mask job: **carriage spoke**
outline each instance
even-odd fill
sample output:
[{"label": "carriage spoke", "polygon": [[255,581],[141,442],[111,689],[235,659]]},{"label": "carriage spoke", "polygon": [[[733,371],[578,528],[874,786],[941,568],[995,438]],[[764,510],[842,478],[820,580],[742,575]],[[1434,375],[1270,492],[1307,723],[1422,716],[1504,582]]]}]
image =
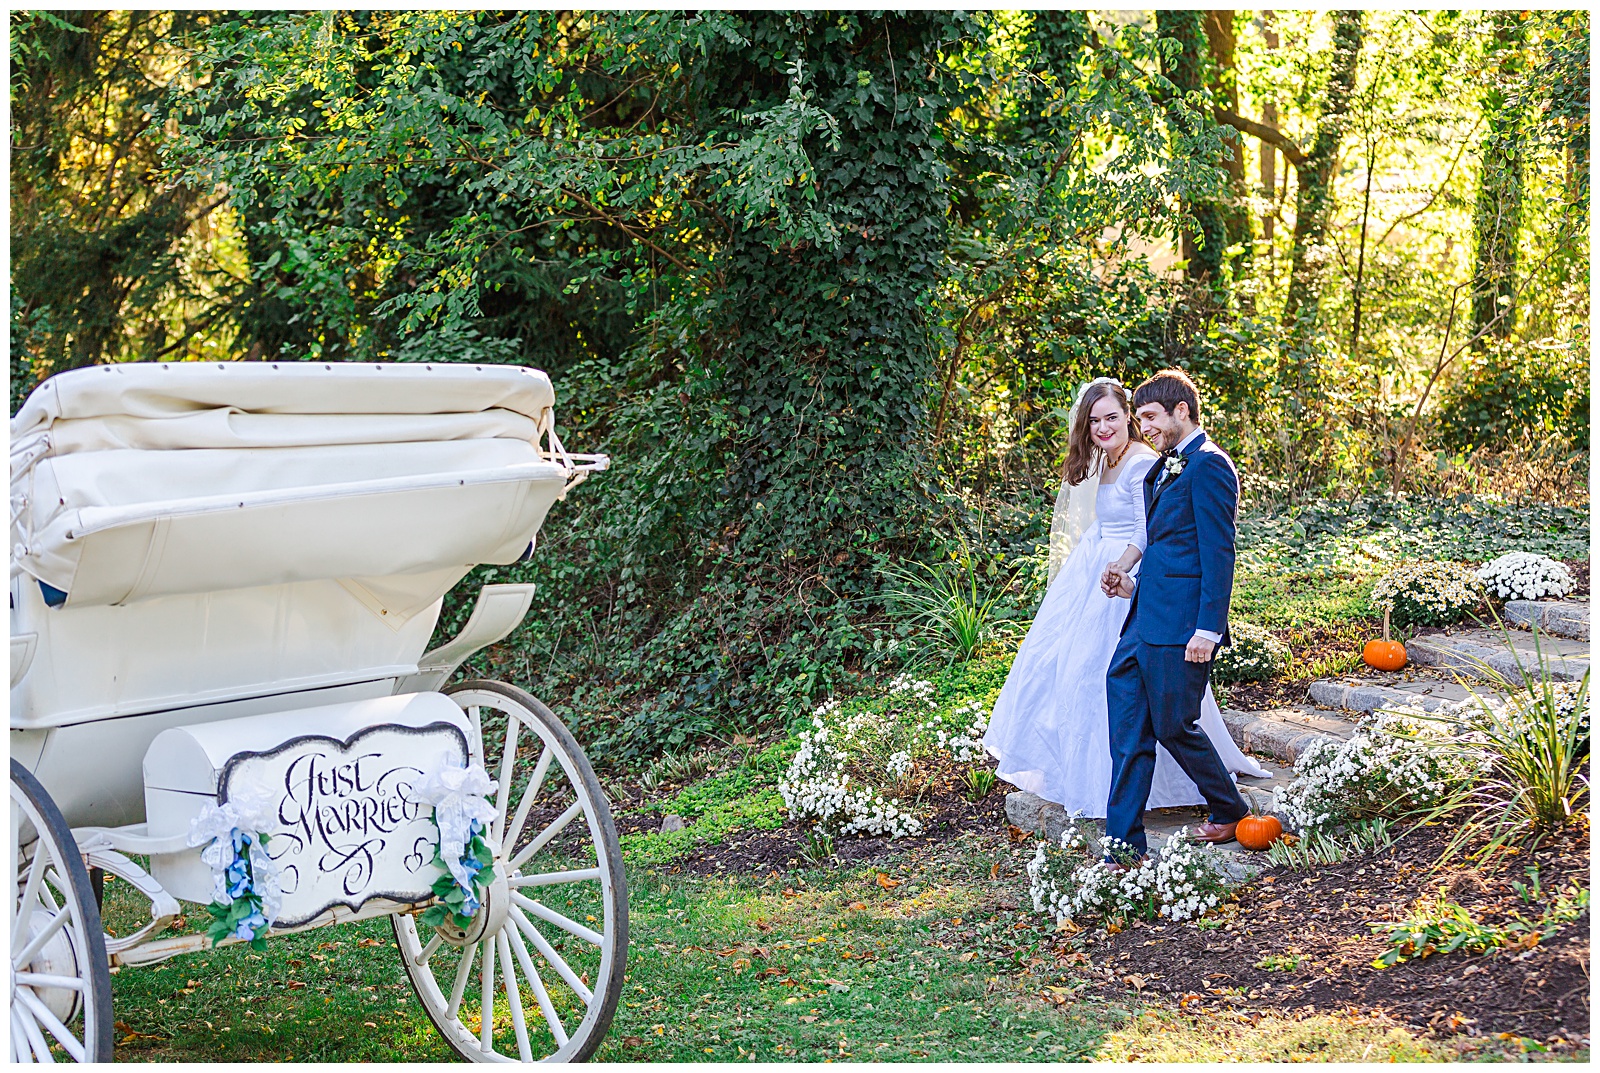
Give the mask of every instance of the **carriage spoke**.
[{"label": "carriage spoke", "polygon": [[580,996],[586,1005],[592,1000],[592,993],[560,955],[519,908],[512,906],[511,913],[517,923],[518,928],[532,941],[540,953],[572,990]]},{"label": "carriage spoke", "polygon": [[41,1001],[29,990],[17,990],[14,996],[27,1007],[29,1012],[39,1024],[49,1031],[74,1060],[81,1063],[86,1061],[86,1055],[82,1042],[75,1038],[69,1029],[58,1020]]},{"label": "carriage spoke", "polygon": [[567,825],[583,811],[583,803],[581,799],[576,801],[510,861],[510,870],[518,868],[558,835]]},{"label": "carriage spoke", "polygon": [[13,965],[28,965],[48,941],[65,926],[69,919],[69,913],[59,910],[48,924],[18,953],[13,956]]},{"label": "carriage spoke", "polygon": [[54,1063],[54,1058],[36,1023],[28,1012],[19,1005],[12,1005],[12,1017],[14,1030],[13,1049],[19,1056],[18,1061],[25,1062]]},{"label": "carriage spoke", "polygon": [[525,1013],[516,979],[516,969],[512,962],[506,931],[502,930],[496,937],[503,982],[508,998],[508,1002],[520,1060],[524,1062],[532,1062],[532,1055],[525,1020]]},{"label": "carriage spoke", "polygon": [[601,878],[601,870],[597,867],[510,877],[508,883],[513,888],[538,887],[595,880]]},{"label": "carriage spoke", "polygon": [[476,945],[463,948],[462,959],[457,969],[445,1017],[449,1020],[458,1020],[460,1006],[476,955]]},{"label": "carriage spoke", "polygon": [[494,969],[495,951],[492,941],[486,938],[481,941],[482,950],[480,1042],[482,1050],[487,1053],[492,1052],[493,1028],[494,986]]},{"label": "carriage spoke", "polygon": [[513,716],[508,715],[506,733],[504,737],[495,815],[491,823],[491,840],[499,840],[508,815],[512,793],[512,776],[521,722]]},{"label": "carriage spoke", "polygon": [[603,944],[603,937],[598,933],[572,920],[534,900],[513,892],[512,900],[515,905],[527,910],[547,922],[573,935],[598,946]]},{"label": "carriage spoke", "polygon": [[443,937],[436,932],[434,935],[418,954],[413,959],[413,965],[426,965],[443,942]]},{"label": "carriage spoke", "polygon": [[557,1041],[558,1046],[565,1046],[569,1038],[557,1014],[533,962],[518,934],[513,932],[514,945],[523,971],[533,989],[543,1015]]},{"label": "carriage spoke", "polygon": [[507,849],[514,847],[541,786],[554,755],[553,750],[546,743],[525,790],[518,807],[515,818],[501,842]]},{"label": "carriage spoke", "polygon": [[[20,903],[21,909],[13,926],[11,941],[11,949],[16,950],[31,921],[33,911],[39,900],[39,889],[42,882],[45,870],[41,865],[43,841],[35,842],[35,852],[30,862],[27,881]],[[20,961],[14,957],[13,964],[26,964],[26,960]]]},{"label": "carriage spoke", "polygon": [[56,988],[77,991],[81,992],[84,988],[84,982],[79,978],[28,972],[16,972],[13,976],[14,981],[21,986],[29,986],[36,989],[43,988]]}]

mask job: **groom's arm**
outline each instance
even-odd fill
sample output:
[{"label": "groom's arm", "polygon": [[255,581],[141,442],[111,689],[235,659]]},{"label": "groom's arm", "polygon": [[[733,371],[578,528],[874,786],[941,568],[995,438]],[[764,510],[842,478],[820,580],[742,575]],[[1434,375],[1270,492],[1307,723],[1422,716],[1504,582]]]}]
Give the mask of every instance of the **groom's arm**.
[{"label": "groom's arm", "polygon": [[1223,455],[1206,451],[1203,471],[1194,475],[1203,479],[1194,482],[1192,497],[1201,562],[1200,597],[1196,628],[1221,635],[1225,632],[1233,585],[1235,565],[1236,514],[1238,499],[1238,481],[1234,470]]}]

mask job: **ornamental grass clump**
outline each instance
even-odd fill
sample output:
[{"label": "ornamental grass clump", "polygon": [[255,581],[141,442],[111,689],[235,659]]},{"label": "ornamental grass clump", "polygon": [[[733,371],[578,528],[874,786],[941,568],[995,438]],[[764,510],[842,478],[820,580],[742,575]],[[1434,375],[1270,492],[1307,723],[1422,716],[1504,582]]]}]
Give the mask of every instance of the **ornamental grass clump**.
[{"label": "ornamental grass clump", "polygon": [[924,794],[939,762],[972,763],[984,755],[981,739],[987,727],[989,711],[981,702],[970,700],[945,709],[937,703],[932,683],[901,673],[892,680],[884,694],[843,705],[832,700],[819,707],[799,736],[799,747],[777,788],[794,821],[836,836],[856,834],[902,836],[921,834],[923,824],[907,801]]},{"label": "ornamental grass clump", "polygon": [[1562,563],[1543,555],[1522,551],[1514,551],[1502,555],[1478,568],[1476,575],[1491,595],[1503,600],[1517,599],[1534,600],[1566,597],[1575,587],[1576,583],[1569,569]]},{"label": "ornamental grass clump", "polygon": [[1287,666],[1290,656],[1287,646],[1266,629],[1245,623],[1229,623],[1230,645],[1218,649],[1212,667],[1212,679],[1223,684],[1264,681],[1281,674]]},{"label": "ornamental grass clump", "polygon": [[1159,917],[1180,921],[1198,918],[1220,903],[1226,883],[1208,853],[1192,841],[1186,828],[1181,830],[1157,853],[1140,859],[1127,845],[1113,838],[1104,839],[1103,848],[1114,860],[1130,865],[1124,872],[1114,872],[1092,849],[1092,843],[1073,819],[1055,845],[1040,840],[1028,869],[1034,911],[1050,914],[1056,922],[1067,920],[1077,923],[1119,923],[1129,918],[1153,920]]},{"label": "ornamental grass clump", "polygon": [[1379,611],[1389,614],[1394,625],[1402,629],[1423,626],[1447,626],[1458,622],[1483,605],[1482,583],[1476,574],[1460,564],[1452,562],[1427,561],[1403,564],[1383,576],[1374,587],[1372,601]]},{"label": "ornamental grass clump", "polygon": [[1588,812],[1589,784],[1587,773],[1591,727],[1588,673],[1578,683],[1554,683],[1536,632],[1537,666],[1530,668],[1518,661],[1521,683],[1500,682],[1513,690],[1502,702],[1475,692],[1468,700],[1429,717],[1442,729],[1459,764],[1476,766],[1482,774],[1441,802],[1432,814],[1439,818],[1449,817],[1457,832],[1442,857],[1447,860],[1469,841],[1481,842],[1473,855],[1483,859],[1515,844],[1536,844],[1547,835],[1577,821]]},{"label": "ornamental grass clump", "polygon": [[1367,819],[1405,815],[1439,806],[1476,778],[1483,768],[1483,757],[1453,748],[1439,724],[1419,720],[1418,713],[1383,711],[1364,717],[1349,740],[1321,740],[1306,748],[1296,761],[1293,781],[1274,790],[1274,809],[1303,835]]}]

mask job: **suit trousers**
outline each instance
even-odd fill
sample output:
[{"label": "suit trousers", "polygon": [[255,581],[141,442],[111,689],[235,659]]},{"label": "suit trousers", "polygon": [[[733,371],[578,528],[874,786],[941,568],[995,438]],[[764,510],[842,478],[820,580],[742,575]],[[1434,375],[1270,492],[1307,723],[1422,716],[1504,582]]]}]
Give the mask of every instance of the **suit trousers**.
[{"label": "suit trousers", "polygon": [[1145,645],[1130,629],[1119,642],[1106,677],[1112,774],[1106,821],[1106,834],[1127,843],[1142,856],[1148,849],[1142,818],[1154,773],[1157,742],[1164,746],[1201,792],[1209,808],[1211,822],[1233,823],[1250,811],[1205,733],[1198,726],[1202,698],[1212,664],[1185,661],[1185,645]]}]

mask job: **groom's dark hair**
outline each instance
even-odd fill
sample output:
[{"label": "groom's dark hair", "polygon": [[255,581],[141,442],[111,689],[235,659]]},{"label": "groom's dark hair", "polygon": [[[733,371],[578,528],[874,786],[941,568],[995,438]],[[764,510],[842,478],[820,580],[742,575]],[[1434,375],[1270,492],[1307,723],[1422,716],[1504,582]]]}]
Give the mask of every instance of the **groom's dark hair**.
[{"label": "groom's dark hair", "polygon": [[1198,389],[1192,380],[1180,369],[1166,369],[1158,372],[1136,387],[1133,399],[1133,406],[1135,410],[1149,403],[1159,403],[1168,414],[1172,414],[1178,402],[1186,403],[1190,420],[1198,424],[1200,420],[1200,407]]}]

